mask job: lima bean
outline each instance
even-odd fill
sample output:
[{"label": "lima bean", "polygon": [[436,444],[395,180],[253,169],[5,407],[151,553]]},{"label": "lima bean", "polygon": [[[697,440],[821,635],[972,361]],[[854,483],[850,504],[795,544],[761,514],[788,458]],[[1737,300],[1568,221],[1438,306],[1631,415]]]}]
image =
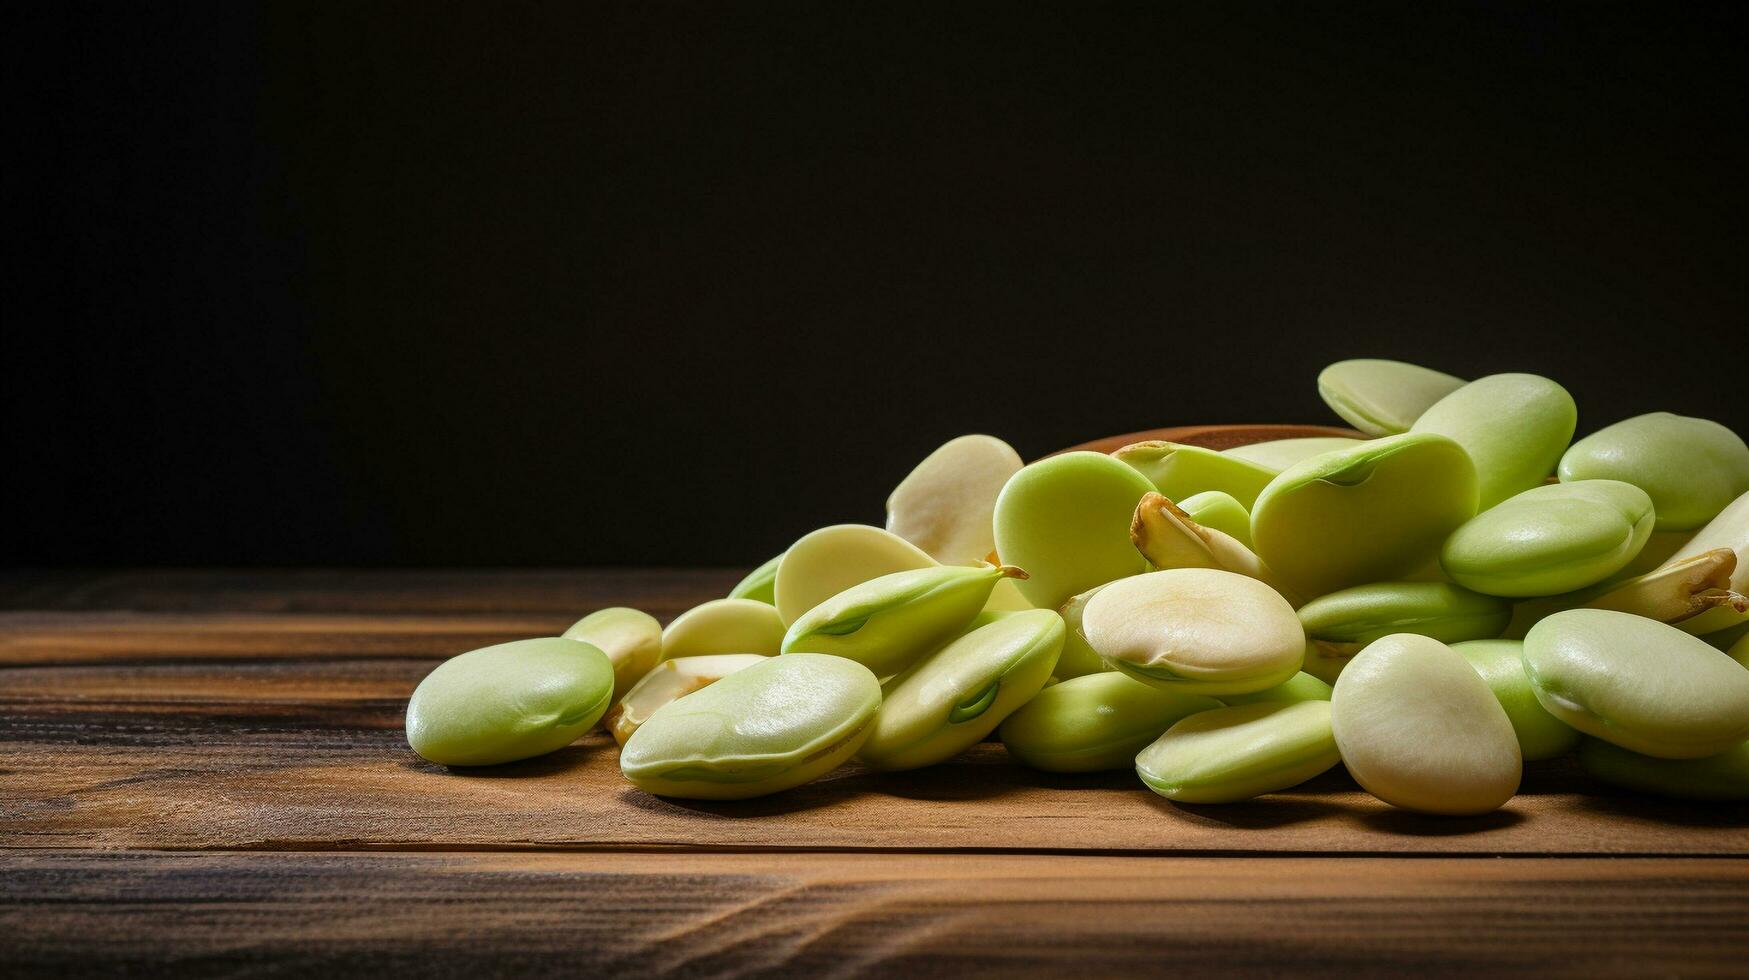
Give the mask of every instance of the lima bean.
[{"label": "lima bean", "polygon": [[1454,643],[1452,649],[1464,657],[1486,682],[1504,709],[1518,739],[1522,756],[1527,761],[1555,758],[1571,751],[1581,738],[1580,733],[1550,714],[1539,702],[1524,666],[1521,640],[1486,639]]},{"label": "lima bean", "polygon": [[655,795],[702,799],[740,799],[766,795],[797,786],[829,773],[854,755],[868,736],[881,702],[879,683],[866,667],[841,657],[805,653],[773,657],[740,670],[656,710],[626,741],[619,757],[623,775],[637,787]]},{"label": "lima bean", "polygon": [[1136,755],[1176,722],[1193,714],[1223,706],[1215,699],[1163,690],[1114,671],[1079,676],[1046,688],[1004,721],[999,734],[1009,754],[1032,768],[1055,772],[1086,772],[1125,769],[1134,766]]},{"label": "lima bean", "polygon": [[1147,563],[1135,550],[1128,534],[1138,500],[1155,488],[1141,473],[1103,453],[1080,451],[1050,457],[1028,465],[1005,484],[996,504],[994,532],[1001,561],[1025,568],[1030,576],[1016,585],[1028,601],[1040,608],[1056,609],[1075,595],[1117,579],[1147,571]]},{"label": "lima bean", "polygon": [[1262,702],[1205,711],[1180,720],[1134,758],[1137,772],[1144,783],[1158,795],[1184,803],[1223,803],[1240,801],[1295,786],[1332,768],[1341,759],[1332,733],[1330,701],[1311,700],[1292,702]]},{"label": "lima bean", "polygon": [[1521,492],[1541,484],[1554,470],[1575,431],[1577,415],[1573,399],[1561,386],[1546,378],[1528,374],[1499,374],[1472,381],[1434,404],[1411,426],[1411,432],[1440,434],[1456,441],[1470,457],[1479,476],[1480,510],[1484,511]]},{"label": "lima bean", "polygon": [[1553,614],[1531,627],[1524,641],[1523,660],[1539,701],[1553,715],[1575,729],[1639,753],[1664,758],[1695,758],[1718,753],[1749,737],[1749,674],[1722,652],[1676,628],[1638,616],[1610,610],[1578,609]]},{"label": "lima bean", "polygon": [[1331,364],[1318,375],[1317,384],[1320,396],[1333,411],[1356,428],[1372,436],[1393,435],[1408,431],[1427,409],[1465,384],[1462,379],[1417,365],[1387,359],[1350,359]]},{"label": "lima bean", "polygon": [[1209,490],[1221,491],[1233,497],[1248,508],[1279,471],[1239,457],[1204,448],[1163,441],[1147,441],[1124,446],[1112,453],[1113,457],[1136,469],[1152,483],[1157,492],[1171,499],[1176,500]]},{"label": "lima bean", "polygon": [[1535,486],[1481,513],[1454,531],[1441,549],[1441,567],[1454,581],[1472,590],[1498,596],[1529,597],[1560,595],[1598,583],[1630,562],[1649,538],[1655,519],[1651,499],[1639,488],[1613,479]]},{"label": "lima bean", "polygon": [[925,552],[889,531],[868,525],[846,524],[823,528],[803,536],[783,554],[773,581],[774,603],[784,623],[790,625],[814,607],[853,586],[893,572],[931,567],[939,564]]},{"label": "lima bean", "polygon": [[751,599],[726,598],[708,601],[681,614],[664,630],[662,639],[664,656],[668,659],[726,653],[778,654],[785,633],[783,622],[774,606]]},{"label": "lima bean", "polygon": [[783,654],[802,652],[831,654],[860,662],[881,678],[893,677],[964,629],[983,609],[996,583],[1006,576],[1023,573],[1009,567],[985,565],[981,567],[941,566],[892,573],[854,586],[816,606],[795,621],[780,642]]},{"label": "lima bean", "polygon": [[1428,636],[1447,643],[1497,637],[1512,617],[1511,603],[1497,597],[1480,594],[1445,582],[1383,582],[1351,587],[1324,595],[1300,607],[1297,613],[1309,639],[1333,642],[1364,644],[1393,633],[1413,633]]},{"label": "lima bean", "polygon": [[420,682],[408,703],[405,725],[406,737],[413,750],[431,762],[453,766],[495,765],[545,754],[566,746],[597,723],[611,702],[615,681],[614,669],[606,654],[586,642],[556,637],[515,641],[470,651],[443,662]]},{"label": "lima bean", "polygon": [[607,655],[614,668],[615,678],[613,698],[616,702],[663,658],[662,627],[655,618],[641,611],[625,607],[614,607],[599,610],[584,617],[564,632],[563,638],[590,643]]},{"label": "lima bean", "polygon": [[1334,685],[1332,722],[1335,738],[1347,770],[1369,793],[1394,806],[1428,813],[1458,815],[1486,813],[1500,807],[1516,793],[1523,772],[1518,737],[1504,708],[1478,672],[1462,657],[1437,640],[1413,634],[1396,634],[1374,641],[1352,659]]},{"label": "lima bean", "polygon": [[1355,585],[1403,578],[1435,560],[1446,537],[1476,513],[1477,476],[1470,459],[1454,441],[1438,435],[1416,433],[1382,438],[1319,456],[1284,470],[1259,496],[1252,510],[1252,539],[1262,563],[1301,595],[1317,596]]},{"label": "lima bean", "polygon": [[1285,682],[1301,669],[1306,638],[1291,606],[1279,593],[1253,578],[1221,570],[1184,568],[1149,573],[1110,583],[1093,596],[1084,609],[1083,631],[1089,643],[1105,662],[1140,680],[1168,690],[1219,697],[1263,690]]},{"label": "lima bean", "polygon": [[1060,615],[1048,609],[1010,613],[957,639],[935,653],[888,693],[858,758],[872,769],[889,771],[912,769],[943,762],[984,738],[1015,710],[1039,693],[1051,675],[1064,642],[1064,625]]},{"label": "lima bean", "polygon": [[993,533],[994,503],[1004,484],[1024,466],[1018,453],[1003,440],[987,435],[965,435],[952,440],[938,448],[916,466],[888,497],[886,529],[910,542],[944,564],[968,564],[985,560],[995,549]]},{"label": "lima bean", "polygon": [[1749,491],[1749,445],[1728,428],[1710,420],[1658,412],[1631,418],[1606,427],[1574,443],[1561,458],[1557,472],[1562,482],[1593,479],[1613,479],[1630,483],[1645,491],[1655,506],[1659,531],[1691,530],[1707,523],[1735,498]]}]

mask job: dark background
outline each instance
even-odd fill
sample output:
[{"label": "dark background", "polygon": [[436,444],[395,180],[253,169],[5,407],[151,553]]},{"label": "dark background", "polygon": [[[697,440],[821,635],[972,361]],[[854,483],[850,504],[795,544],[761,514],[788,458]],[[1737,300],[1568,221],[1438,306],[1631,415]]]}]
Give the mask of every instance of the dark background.
[{"label": "dark background", "polygon": [[879,519],[888,489],[940,441],[969,430],[1003,434],[1026,456],[1137,427],[1212,421],[1332,421],[1312,383],[1321,365],[1348,356],[1396,356],[1467,376],[1520,369],[1553,375],[1579,400],[1582,432],[1649,409],[1704,415],[1749,432],[1745,18],[1741,4],[1342,4],[607,4],[59,5],[18,18],[8,30],[9,226],[24,255],[9,262],[0,564],[359,563],[754,563],[818,524]]}]

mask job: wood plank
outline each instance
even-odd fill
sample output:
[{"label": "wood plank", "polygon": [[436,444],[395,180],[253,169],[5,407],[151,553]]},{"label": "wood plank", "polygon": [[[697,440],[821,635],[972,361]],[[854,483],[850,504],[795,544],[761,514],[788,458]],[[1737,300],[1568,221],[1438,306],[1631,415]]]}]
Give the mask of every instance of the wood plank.
[{"label": "wood plank", "polygon": [[1466,819],[1422,817],[1391,809],[1361,791],[1339,770],[1300,788],[1231,806],[1181,806],[1148,793],[1130,772],[1062,777],[1014,765],[999,744],[986,742],[947,764],[911,773],[877,774],[853,765],[818,783],[758,801],[707,803],[652,798],[622,781],[612,740],[599,733],[551,756],[487,770],[450,770],[424,762],[406,747],[401,730],[405,699],[432,660],[358,658],[319,662],[267,661],[0,669],[0,845],[117,848],[477,848],[508,847],[737,849],[1016,850],[1167,852],[1650,854],[1749,854],[1749,805],[1673,802],[1627,796],[1592,783],[1568,761],[1534,765],[1519,796],[1501,813]]},{"label": "wood plank", "polygon": [[204,613],[111,611],[75,612],[12,612],[0,612],[0,666],[91,664],[203,660],[311,660],[370,657],[407,657],[444,658],[478,647],[526,637],[558,635],[575,621],[574,616],[531,613],[486,614]]},{"label": "wood plank", "polygon": [[502,614],[542,614],[573,621],[595,608],[628,604],[665,620],[706,599],[724,596],[747,569],[595,568],[591,569],[431,569],[427,570],[291,569],[177,569],[104,571],[24,570],[0,571],[0,610],[126,610],[172,612]]},{"label": "wood plank", "polygon": [[960,976],[1281,975],[1575,976],[1738,975],[1749,954],[1749,862],[1725,860],[1115,858],[1020,855],[981,856],[562,854],[185,854],[24,851],[0,855],[0,973],[43,975],[206,975],[251,972],[336,976],[751,974]]}]

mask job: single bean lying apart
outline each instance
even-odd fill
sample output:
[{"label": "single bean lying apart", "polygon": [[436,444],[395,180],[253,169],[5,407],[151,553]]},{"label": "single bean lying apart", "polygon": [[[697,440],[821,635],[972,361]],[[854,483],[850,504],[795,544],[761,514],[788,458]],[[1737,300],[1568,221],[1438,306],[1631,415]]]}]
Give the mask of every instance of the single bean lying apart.
[{"label": "single bean lying apart", "polygon": [[561,749],[600,723],[620,745],[620,770],[635,787],[660,796],[735,799],[786,791],[848,764],[883,773],[941,764],[995,736],[1019,765],[1057,773],[1133,770],[1140,788],[1182,805],[1221,804],[1282,791],[1337,767],[1384,803],[1430,814],[1479,814],[1509,803],[1532,762],[1572,756],[1597,793],[1643,793],[1703,800],[1749,799],[1749,450],[1737,434],[1711,421],[1657,412],[1608,425],[1575,442],[1577,407],[1559,383],[1529,374],[1499,374],[1470,381],[1405,362],[1361,359],[1334,363],[1318,377],[1318,393],[1362,435],[1280,440],[1220,449],[1156,440],[1031,462],[993,435],[962,435],[927,455],[889,494],[884,524],[837,524],[803,535],[732,588],[667,623],[629,607],[593,611],[559,637],[522,640],[457,655],[428,674],[409,700],[405,733],[414,752],[441,766],[500,765]]}]

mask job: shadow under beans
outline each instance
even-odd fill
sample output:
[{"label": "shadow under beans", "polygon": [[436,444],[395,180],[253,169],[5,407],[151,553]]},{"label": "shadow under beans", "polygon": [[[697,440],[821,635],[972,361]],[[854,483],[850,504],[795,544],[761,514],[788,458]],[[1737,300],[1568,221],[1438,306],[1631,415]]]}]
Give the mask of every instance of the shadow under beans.
[{"label": "shadow under beans", "polygon": [[981,761],[974,753],[939,765],[898,772],[877,772],[853,763],[826,778],[769,796],[743,800],[717,801],[658,797],[630,787],[621,793],[622,802],[650,811],[691,812],[733,818],[776,816],[836,805],[850,799],[882,797],[928,802],[978,802],[1029,789],[1130,789],[1139,786],[1132,771],[1120,771],[1080,774],[1047,773],[1006,762]]},{"label": "shadow under beans", "polygon": [[1344,766],[1339,763],[1330,769],[1311,779],[1271,795],[1303,795],[1364,792],[1359,785],[1348,772]]},{"label": "shadow under beans", "polygon": [[1391,808],[1382,810],[1358,813],[1359,820],[1369,828],[1389,833],[1423,837],[1453,837],[1504,829],[1523,822],[1525,818],[1521,813],[1504,809],[1473,816],[1454,816],[1426,814]]},{"label": "shadow under beans", "polygon": [[402,763],[403,767],[417,771],[458,777],[486,779],[527,779],[565,774],[589,765],[604,750],[604,746],[595,742],[579,742],[547,754],[529,759],[489,766],[448,766],[427,761],[409,751]]},{"label": "shadow under beans", "polygon": [[1552,796],[1594,792],[1597,788],[1596,782],[1582,770],[1574,756],[1569,755],[1551,759],[1527,761],[1523,764],[1523,773],[1517,796]]},{"label": "shadow under beans", "polygon": [[769,795],[739,800],[711,800],[658,796],[630,786],[620,790],[619,798],[622,803],[647,812],[673,814],[685,813],[731,819],[747,819],[780,816],[833,806],[868,793],[870,787],[854,777],[840,777],[818,781]]},{"label": "shadow under beans", "polygon": [[1079,773],[1062,773],[1022,768],[1018,782],[1032,788],[1052,790],[1131,790],[1145,788],[1131,768]]},{"label": "shadow under beans", "polygon": [[[1718,800],[1688,800],[1630,795],[1623,791],[1598,784],[1590,787],[1575,805],[1584,810],[1617,819],[1623,818],[1690,828],[1749,829],[1749,802]],[[1749,852],[1749,834],[1742,841],[1742,852]]]},{"label": "shadow under beans", "polygon": [[1149,804],[1164,814],[1206,825],[1247,830],[1266,830],[1299,823],[1321,820],[1347,810],[1340,804],[1309,797],[1297,798],[1286,795],[1272,795],[1235,803],[1215,804],[1181,803],[1149,793]]},{"label": "shadow under beans", "polygon": [[[942,765],[896,773],[865,773],[870,791],[887,796],[926,802],[957,802],[994,799],[1010,793],[1036,788],[1083,788],[1112,786],[1107,774],[1089,774],[1081,779],[1069,774],[1044,773],[1015,764],[958,764],[950,762]],[[1133,779],[1120,785],[1133,785]]]}]

